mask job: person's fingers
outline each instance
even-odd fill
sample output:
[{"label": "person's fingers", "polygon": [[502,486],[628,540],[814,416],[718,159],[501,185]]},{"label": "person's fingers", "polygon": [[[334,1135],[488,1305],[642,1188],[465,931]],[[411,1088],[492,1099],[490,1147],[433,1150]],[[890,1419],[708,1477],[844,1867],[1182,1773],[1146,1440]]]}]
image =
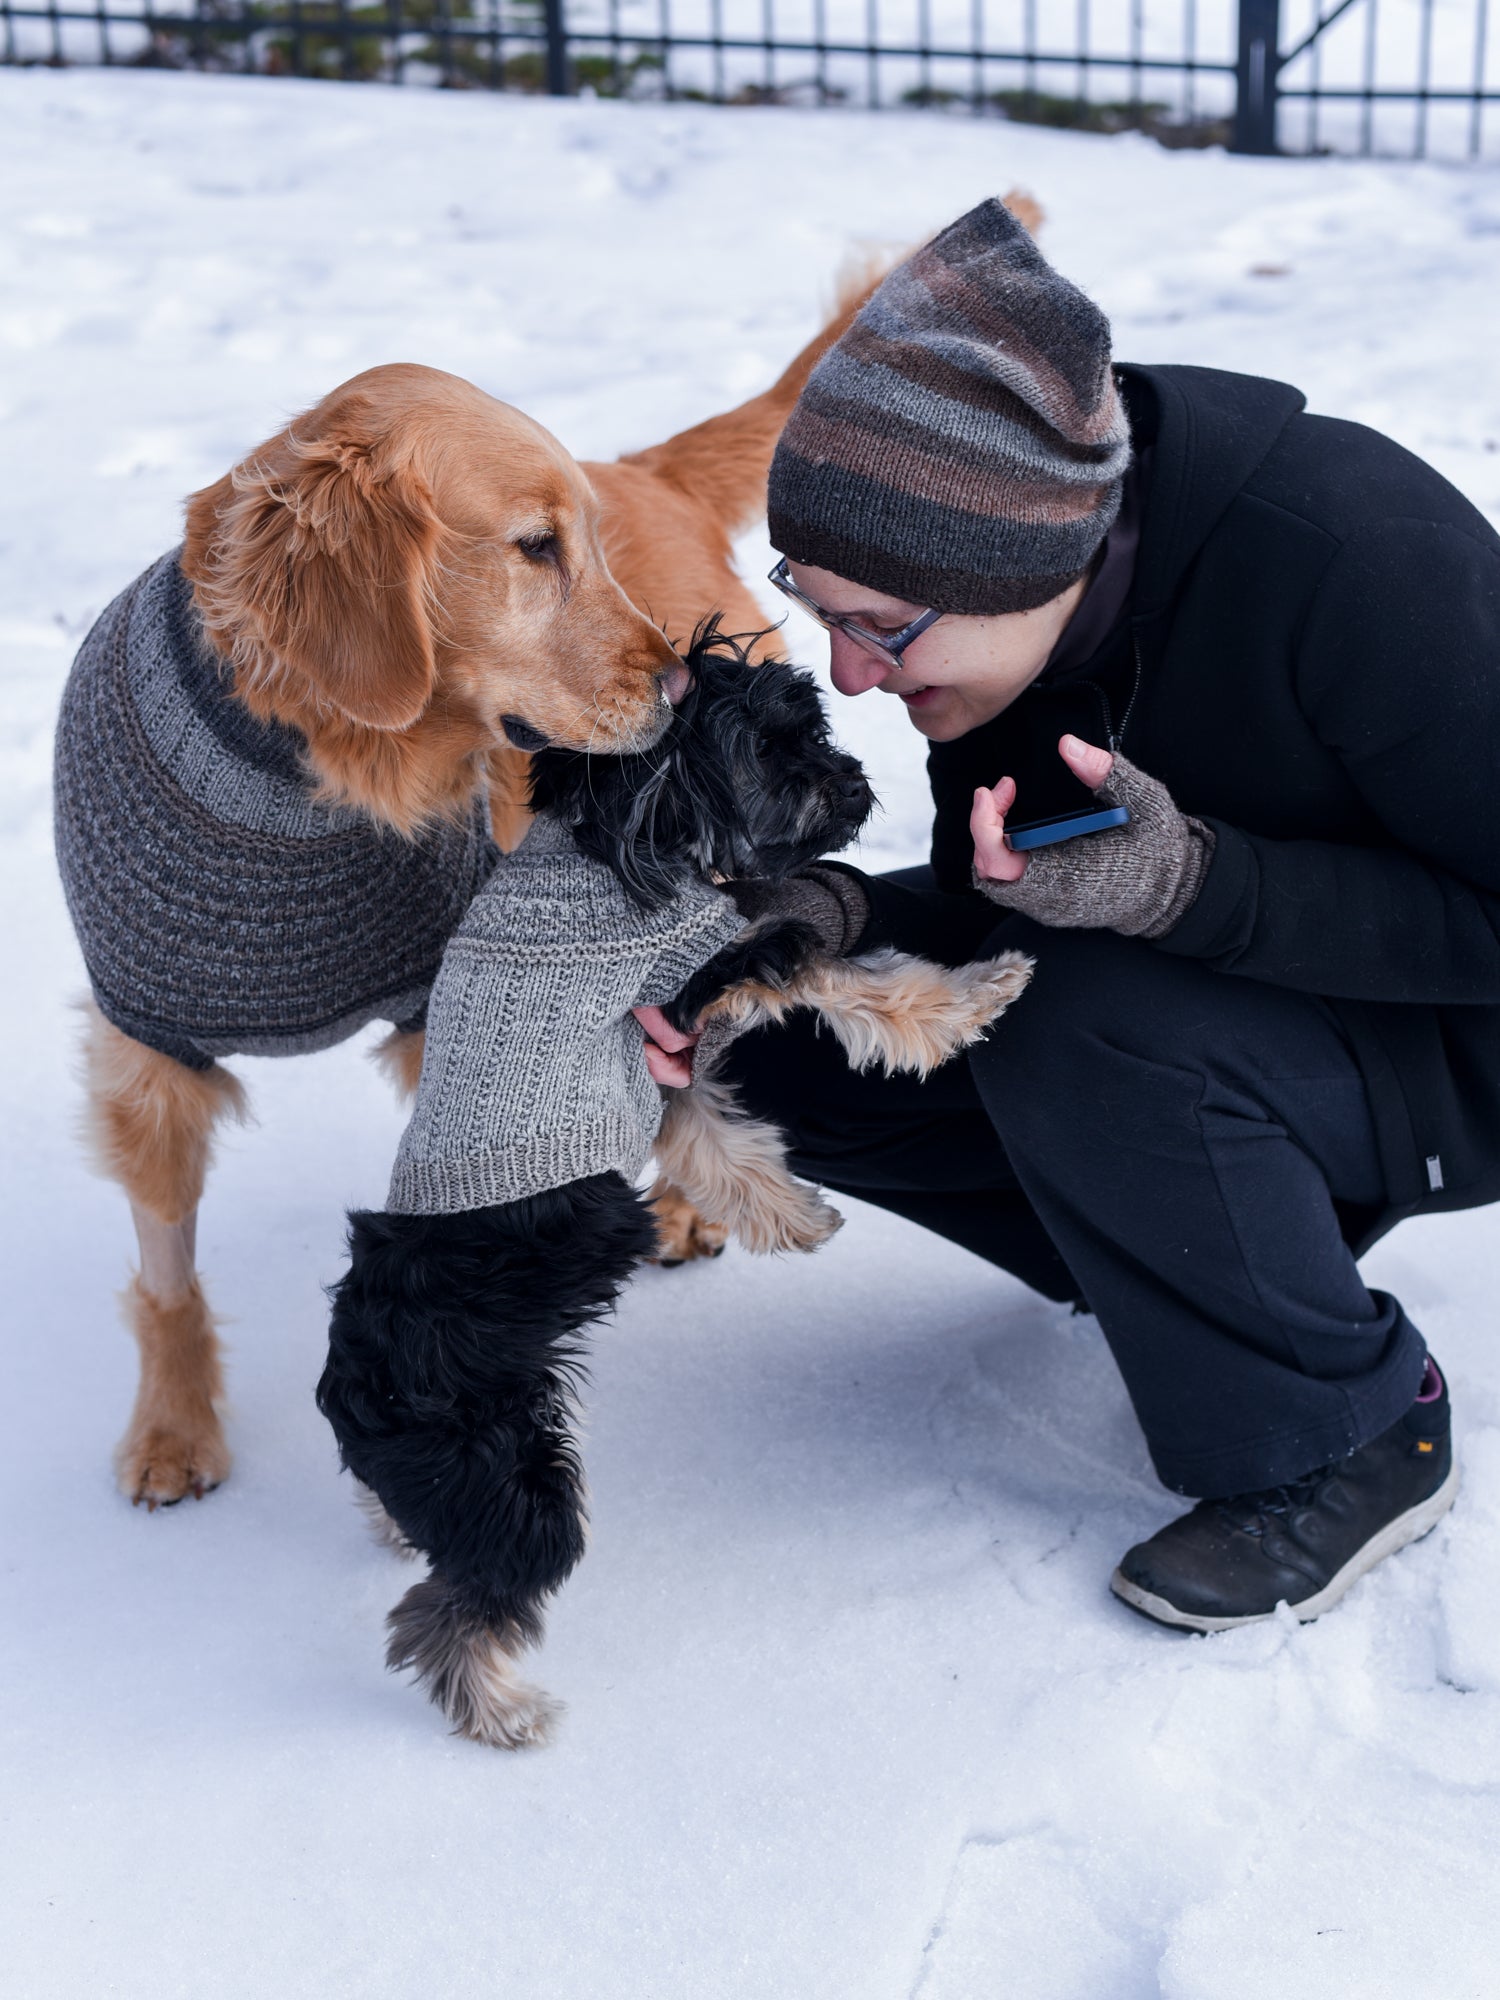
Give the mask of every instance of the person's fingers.
[{"label": "person's fingers", "polygon": [[673,1027],[659,1006],[637,1006],[632,1011],[650,1040],[669,1053],[675,1053],[692,1048],[700,1038],[700,1032],[685,1032]]},{"label": "person's fingers", "polygon": [[1025,855],[1015,853],[1004,843],[1005,814],[1015,797],[1015,787],[1012,779],[1004,778],[993,790],[983,787],[976,788],[971,812],[970,829],[975,851],[974,865],[981,878],[998,881],[1015,881],[1024,873],[1026,862]]},{"label": "person's fingers", "polygon": [[672,1026],[660,1008],[655,1006],[638,1006],[631,1010],[645,1031],[643,1050],[648,1072],[659,1086],[669,1088],[687,1088],[693,1081],[693,1050],[700,1037],[700,1033],[686,1033]]},{"label": "person's fingers", "polygon": [[648,1038],[643,1045],[645,1061],[650,1077],[662,1088],[685,1088],[691,1085],[693,1078],[692,1053],[691,1049],[681,1053],[670,1053]]},{"label": "person's fingers", "polygon": [[1114,765],[1113,755],[1107,750],[1090,744],[1074,735],[1068,734],[1061,738],[1058,746],[1060,755],[1073,773],[1091,790],[1098,791],[1108,780]]}]

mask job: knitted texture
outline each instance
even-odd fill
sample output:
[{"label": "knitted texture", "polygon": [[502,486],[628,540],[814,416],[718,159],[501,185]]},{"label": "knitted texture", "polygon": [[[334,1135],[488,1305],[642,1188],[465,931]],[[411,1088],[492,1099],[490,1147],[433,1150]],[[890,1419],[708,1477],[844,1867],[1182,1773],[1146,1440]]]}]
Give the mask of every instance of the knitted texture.
[{"label": "knitted texture", "polygon": [[1085,571],[1115,517],[1130,450],[1128,427],[1110,369],[1110,325],[1096,306],[1050,267],[1020,223],[993,198],[961,218],[889,275],[810,376],[778,443],[769,478],[770,540],[786,555],[913,604],[965,615],[1030,609],[1058,595]]},{"label": "knitted texture", "polygon": [[418,1026],[448,937],[495,860],[483,798],[461,824],[440,824],[409,841],[353,809],[320,804],[298,732],[258,721],[232,694],[227,668],[207,643],[175,553],[160,560],[108,607],[83,643],[64,692],[56,746],[54,832],[63,885],[97,1002],[106,1017],[133,1039],[198,1069],[227,1053],[288,1054],[329,1046],[375,1018]]},{"label": "knitted texture", "polygon": [[672,1000],[690,976],[744,927],[730,897],[690,877],[665,909],[644,913],[629,899],[609,868],[579,853],[569,832],[544,813],[512,856],[503,857],[450,942],[432,993],[424,1061],[413,1115],[400,1143],[386,1207],[397,1213],[442,1214],[506,1203],[612,1170],[633,1181],[646,1162],[662,1119],[660,1094],[645,1065],[643,1031],[629,1010]]},{"label": "knitted texture", "polygon": [[1154,940],[1164,936],[1184,917],[1200,891],[1215,847],[1212,829],[1179,811],[1166,788],[1117,755],[1113,770],[1097,795],[1108,804],[1125,804],[1131,816],[1127,824],[1033,851],[1021,878],[1009,883],[974,875],[975,885],[991,900],[1049,927],[1103,929]]},{"label": "knitted texture", "polygon": [[857,875],[843,868],[813,863],[780,882],[748,878],[725,886],[746,921],[795,919],[808,925],[817,933],[821,948],[828,956],[843,957],[851,951],[869,922],[869,900]]}]

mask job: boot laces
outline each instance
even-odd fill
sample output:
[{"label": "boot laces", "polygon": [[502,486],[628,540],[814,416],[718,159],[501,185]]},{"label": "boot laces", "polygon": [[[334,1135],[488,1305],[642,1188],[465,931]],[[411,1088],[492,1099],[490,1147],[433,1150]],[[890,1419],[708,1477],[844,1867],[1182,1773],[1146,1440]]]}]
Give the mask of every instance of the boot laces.
[{"label": "boot laces", "polygon": [[1255,1535],[1264,1534],[1268,1518],[1284,1519],[1292,1512],[1314,1502],[1328,1480],[1338,1469],[1336,1464],[1330,1462],[1296,1479],[1269,1488],[1234,1496],[1217,1503],[1217,1511],[1233,1528]]}]

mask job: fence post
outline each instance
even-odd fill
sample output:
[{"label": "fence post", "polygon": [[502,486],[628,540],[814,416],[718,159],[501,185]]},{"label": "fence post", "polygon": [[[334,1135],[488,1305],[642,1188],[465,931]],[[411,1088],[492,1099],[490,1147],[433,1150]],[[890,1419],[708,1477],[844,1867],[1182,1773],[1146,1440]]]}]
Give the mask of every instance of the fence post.
[{"label": "fence post", "polygon": [[1230,151],[1267,156],[1277,151],[1276,129],[1279,68],[1279,28],[1280,0],[1238,0],[1238,47],[1236,67],[1236,98]]},{"label": "fence post", "polygon": [[565,16],[565,0],[544,0],[544,13],[546,44],[545,57],[546,91],[553,96],[570,95],[571,82],[568,52],[568,34]]}]

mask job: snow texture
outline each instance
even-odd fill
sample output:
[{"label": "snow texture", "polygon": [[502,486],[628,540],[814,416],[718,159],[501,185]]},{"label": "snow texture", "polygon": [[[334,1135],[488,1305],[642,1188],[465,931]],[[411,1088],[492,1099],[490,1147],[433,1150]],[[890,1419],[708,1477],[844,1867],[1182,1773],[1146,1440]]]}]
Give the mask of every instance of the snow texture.
[{"label": "snow texture", "polygon": [[[0,1912],[5,1991],[19,2000],[310,2000],[496,1994],[512,2000],[1345,2000],[1476,2000],[1495,1991],[1500,1765],[1500,1364],[1492,1331],[1500,1252],[1488,1213],[1407,1225],[1368,1259],[1420,1321],[1452,1379],[1467,1486],[1447,1524],[1365,1580],[1326,1621],[1186,1640],[1135,1619],[1104,1588],[1120,1549],[1170,1515],[1099,1333],[955,1249],[853,1204],[848,1228],[816,1258],[645,1272],[599,1341],[588,1413],[594,1544],[557,1608],[540,1675],[571,1707],[555,1749],[511,1758],[448,1739],[435,1710],[381,1668],[381,1620],[411,1572],[371,1542],[312,1401],[346,1206],[379,1201],[401,1117],[357,1046],[293,1063],[243,1062],[261,1124],[228,1142],[203,1215],[202,1258],[231,1343],[235,1477],[207,1501],[148,1518],[113,1491],[108,1455],[128,1411],[135,1359],[111,1303],[131,1253],[124,1201],[81,1167],[67,1002],[82,980],[50,862],[50,726],[69,655],[100,606],[175,538],[180,499],[337,381],[377,361],[420,359],[475,378],[595,456],[651,441],[762,386],[806,337],[850,244],[906,242],[1014,182],[1047,204],[1049,253],[1109,309],[1122,355],[1254,369],[1299,381],[1317,408],[1388,429],[1500,518],[1500,377],[1492,366],[1500,180],[1494,173],[1162,153],[1150,145],[910,116],[561,104],[226,78],[0,73],[0,644],[6,1256],[0,1522]],[[920,748],[894,705],[871,698],[838,710],[887,801],[866,858],[887,866],[919,855],[925,826]]]}]

